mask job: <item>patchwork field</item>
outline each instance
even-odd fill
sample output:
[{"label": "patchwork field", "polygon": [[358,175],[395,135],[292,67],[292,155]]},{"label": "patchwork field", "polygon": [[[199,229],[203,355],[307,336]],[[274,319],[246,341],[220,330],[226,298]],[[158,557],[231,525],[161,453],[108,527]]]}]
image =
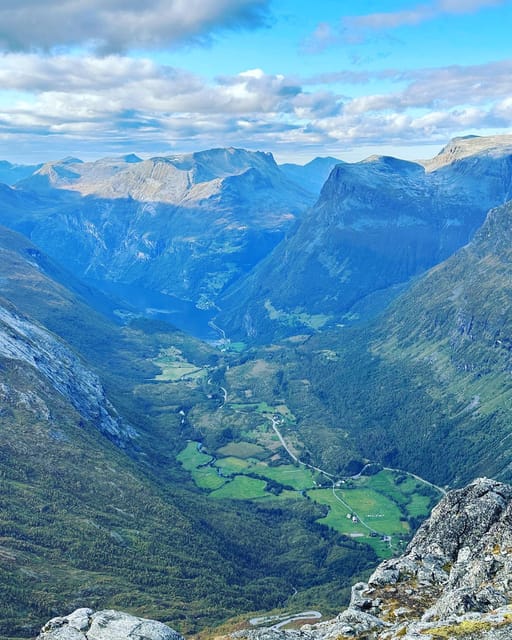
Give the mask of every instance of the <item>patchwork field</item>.
[{"label": "patchwork field", "polygon": [[[271,462],[271,452],[258,445],[246,442],[234,442],[219,448],[213,455],[205,454],[199,442],[190,442],[177,458],[190,474],[197,487],[207,491],[212,499],[250,500],[311,500],[327,509],[327,513],[317,521],[344,535],[370,545],[381,558],[389,557],[403,546],[419,520],[425,517],[440,496],[432,487],[405,473],[384,469],[373,475],[341,479],[332,479],[300,463],[278,464]],[[268,459],[262,459],[266,453]]]}]

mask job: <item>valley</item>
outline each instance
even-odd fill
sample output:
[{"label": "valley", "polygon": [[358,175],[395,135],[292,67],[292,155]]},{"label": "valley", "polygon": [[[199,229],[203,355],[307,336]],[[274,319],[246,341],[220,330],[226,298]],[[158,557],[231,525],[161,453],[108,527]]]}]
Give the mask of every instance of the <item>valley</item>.
[{"label": "valley", "polygon": [[39,624],[57,611],[77,606],[114,607],[167,622],[182,632],[209,635],[220,623],[229,627],[271,611],[277,623],[302,612],[332,614],[348,599],[350,584],[366,577],[378,562],[399,553],[447,490],[480,475],[512,480],[510,314],[512,209],[505,201],[512,181],[512,141],[504,139],[454,141],[433,161],[420,164],[379,156],[352,165],[329,159],[303,167],[278,165],[270,154],[230,148],[144,160],[135,155],[84,163],[74,158],[17,171],[0,192],[0,474],[0,546],[1,636],[23,639],[34,635]]}]

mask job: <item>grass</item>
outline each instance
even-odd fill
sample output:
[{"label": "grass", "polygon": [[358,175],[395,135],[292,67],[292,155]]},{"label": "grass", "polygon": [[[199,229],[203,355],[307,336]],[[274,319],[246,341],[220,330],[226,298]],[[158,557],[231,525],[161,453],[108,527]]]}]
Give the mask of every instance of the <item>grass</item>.
[{"label": "grass", "polygon": [[186,470],[190,472],[196,486],[202,489],[211,491],[219,488],[226,483],[226,479],[220,476],[216,468],[208,464],[213,458],[209,455],[199,451],[197,442],[189,442],[184,450],[178,454],[177,459],[183,466]]},{"label": "grass", "polygon": [[491,623],[487,621],[473,620],[468,620],[452,625],[444,626],[436,628],[426,629],[423,633],[430,635],[436,639],[446,639],[461,638],[475,634],[489,631],[493,628]]},{"label": "grass", "polygon": [[[207,465],[214,459],[198,450],[198,443],[190,442],[177,458],[191,474],[196,485],[211,492],[211,497],[249,500],[271,497],[265,479],[284,488],[275,499],[300,499],[303,491],[313,501],[329,508],[328,514],[317,520],[338,532],[370,545],[382,559],[392,554],[390,542],[381,540],[383,536],[391,536],[393,548],[397,548],[397,539],[410,534],[409,518],[416,518],[427,515],[433,503],[433,490],[425,489],[426,485],[411,476],[391,470],[383,470],[376,474],[353,479],[335,490],[336,496],[330,488],[315,488],[314,473],[306,467],[287,464],[273,466],[250,455],[262,452],[264,448],[247,442],[229,443],[216,452],[229,454]],[[359,516],[355,523],[347,514]]]},{"label": "grass", "polygon": [[224,474],[229,475],[243,474],[244,471],[248,469],[253,467],[253,463],[245,459],[238,458],[233,456],[229,456],[216,461],[216,466],[220,468]]},{"label": "grass", "polygon": [[237,341],[233,342],[229,342],[226,346],[226,351],[231,351],[237,353],[242,353],[247,347],[246,343],[245,343],[241,341]]},{"label": "grass", "polygon": [[213,497],[220,498],[246,500],[269,497],[269,493],[265,491],[266,485],[266,481],[240,475],[235,477],[232,481],[228,482],[222,487],[209,494]]},{"label": "grass", "polygon": [[230,442],[230,443],[218,449],[217,454],[221,456],[232,456],[238,458],[245,459],[259,456],[265,453],[264,449],[259,445],[246,442]]},{"label": "grass", "polygon": [[313,475],[311,471],[303,467],[296,467],[293,465],[288,465],[270,466],[264,463],[260,463],[254,467],[254,472],[265,477],[275,481],[285,486],[289,486],[298,491],[301,491],[312,488],[314,485]]},{"label": "grass", "polygon": [[269,319],[274,320],[289,326],[294,326],[301,324],[315,330],[322,328],[331,318],[331,316],[323,314],[308,314],[302,311],[298,310],[291,313],[281,310],[275,308],[270,300],[268,298],[264,304],[265,309],[267,312]]},{"label": "grass", "polygon": [[360,489],[344,490],[336,489],[336,493],[349,507],[345,506],[336,498],[331,489],[312,489],[307,494],[316,502],[329,506],[329,513],[322,521],[338,531],[347,535],[362,533],[366,535],[369,533],[368,529],[359,522],[355,523],[347,518],[347,513],[356,513],[370,527],[382,535],[388,535],[409,533],[408,523],[400,521],[401,513],[397,505],[385,496],[370,489]]},{"label": "grass", "polygon": [[189,442],[184,450],[179,453],[176,457],[177,459],[187,471],[192,471],[203,465],[207,464],[212,458],[212,456],[204,453],[199,450],[199,443],[195,442]]},{"label": "grass", "polygon": [[270,405],[266,402],[259,402],[257,406],[256,411],[263,414],[268,413],[274,413],[277,411],[274,407]]},{"label": "grass", "polygon": [[191,472],[195,483],[199,488],[207,490],[216,490],[223,486],[228,480],[219,475],[216,468],[211,466],[197,468]]},{"label": "grass", "polygon": [[187,361],[181,354],[180,350],[174,347],[161,350],[157,358],[153,360],[154,364],[161,369],[161,373],[156,375],[154,379],[158,381],[164,382],[168,381],[173,382],[186,378],[192,379],[196,379],[207,374],[205,369]]}]

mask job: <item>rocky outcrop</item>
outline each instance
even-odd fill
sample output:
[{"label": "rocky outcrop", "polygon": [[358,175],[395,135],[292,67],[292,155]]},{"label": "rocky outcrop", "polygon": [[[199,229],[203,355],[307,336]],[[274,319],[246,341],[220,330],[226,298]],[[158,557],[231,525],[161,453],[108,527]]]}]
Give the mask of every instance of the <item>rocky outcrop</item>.
[{"label": "rocky outcrop", "polygon": [[237,633],[237,637],[247,636],[254,640],[337,640],[353,639],[368,640],[428,640],[459,638],[470,640],[502,640],[512,637],[512,609],[509,605],[512,599],[512,486],[487,479],[478,479],[465,488],[450,492],[434,510],[430,518],[421,527],[402,556],[383,562],[365,583],[354,584],[349,608],[331,621],[305,626],[298,632],[273,629]]},{"label": "rocky outcrop", "polygon": [[177,632],[160,622],[140,618],[124,613],[112,610],[105,610],[94,613],[91,609],[81,608],[67,616],[53,618],[43,627],[37,640],[184,640]]}]

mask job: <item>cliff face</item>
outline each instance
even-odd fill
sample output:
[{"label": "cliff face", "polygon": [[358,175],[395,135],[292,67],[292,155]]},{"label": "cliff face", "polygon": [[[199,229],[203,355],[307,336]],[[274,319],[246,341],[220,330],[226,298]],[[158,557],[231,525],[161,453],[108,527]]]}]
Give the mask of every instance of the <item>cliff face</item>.
[{"label": "cliff face", "polygon": [[[27,364],[44,377],[52,387],[68,401],[82,417],[95,425],[102,433],[121,446],[125,446],[137,436],[136,431],[128,424],[122,420],[108,399],[98,376],[84,365],[78,356],[63,342],[44,328],[0,303],[0,360]],[[0,387],[0,399],[6,401],[14,392],[3,382]]]}]

